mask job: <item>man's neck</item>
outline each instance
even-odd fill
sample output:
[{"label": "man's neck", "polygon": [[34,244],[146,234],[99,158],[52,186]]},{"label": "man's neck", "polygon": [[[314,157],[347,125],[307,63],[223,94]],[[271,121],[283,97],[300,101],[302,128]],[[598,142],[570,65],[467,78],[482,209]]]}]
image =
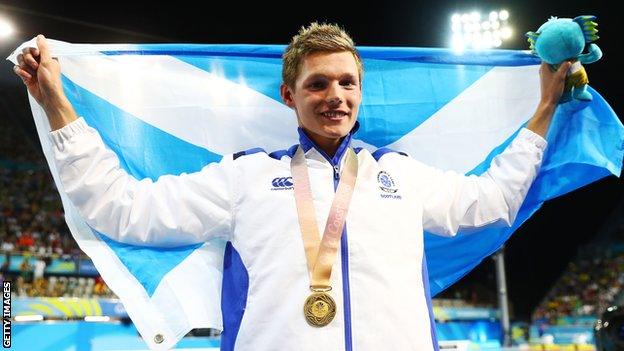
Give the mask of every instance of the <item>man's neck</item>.
[{"label": "man's neck", "polygon": [[331,158],[335,157],[336,152],[340,145],[344,137],[338,139],[334,139],[322,138],[322,136],[320,140],[313,140],[318,147],[322,150]]},{"label": "man's neck", "polygon": [[338,138],[330,138],[319,135],[303,129],[305,133],[312,142],[328,156],[331,158],[333,158],[337,151],[344,137]]}]

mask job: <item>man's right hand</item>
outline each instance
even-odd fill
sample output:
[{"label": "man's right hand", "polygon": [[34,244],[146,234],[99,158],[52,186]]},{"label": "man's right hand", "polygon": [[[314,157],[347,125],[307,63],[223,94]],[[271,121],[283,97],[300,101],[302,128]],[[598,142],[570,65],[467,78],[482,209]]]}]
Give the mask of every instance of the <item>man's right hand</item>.
[{"label": "man's right hand", "polygon": [[60,65],[58,61],[50,56],[48,43],[43,35],[37,35],[37,44],[38,48],[23,48],[22,53],[17,56],[18,65],[14,67],[14,71],[22,80],[30,93],[40,105],[44,107],[55,102],[64,96],[60,76]]},{"label": "man's right hand", "polygon": [[27,88],[30,94],[45,111],[49,119],[52,130],[58,129],[69,123],[77,118],[74,111],[64,93],[61,78],[61,70],[60,65],[57,59],[51,57],[47,40],[43,35],[37,35],[37,44],[38,48],[24,48],[21,54],[17,56],[18,65],[14,66],[14,72],[20,77]]}]

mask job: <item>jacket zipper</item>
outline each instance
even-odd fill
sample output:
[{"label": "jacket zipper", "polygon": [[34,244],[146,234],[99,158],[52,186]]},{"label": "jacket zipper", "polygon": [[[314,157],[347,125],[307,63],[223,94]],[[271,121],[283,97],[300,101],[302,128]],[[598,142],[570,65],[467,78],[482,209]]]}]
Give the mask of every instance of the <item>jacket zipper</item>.
[{"label": "jacket zipper", "polygon": [[[345,326],[344,333],[345,331],[345,351],[352,351],[352,335],[351,322],[350,299],[349,269],[348,254],[348,248],[346,222],[345,223],[341,237],[341,261],[343,289],[344,320]],[[331,158],[322,150],[316,148],[319,153],[332,165],[334,182],[334,191],[338,190],[337,189],[340,178],[340,172],[338,164],[334,164]]]},{"label": "jacket zipper", "polygon": [[[349,267],[348,256],[348,249],[347,236],[346,221],[345,223],[341,237],[341,261],[343,288],[344,321],[345,325],[345,351],[352,351],[352,335],[351,324],[350,301]],[[336,191],[340,178],[339,168],[338,165],[333,165],[334,179],[334,191]],[[328,158],[328,159],[332,165],[332,161]]]}]

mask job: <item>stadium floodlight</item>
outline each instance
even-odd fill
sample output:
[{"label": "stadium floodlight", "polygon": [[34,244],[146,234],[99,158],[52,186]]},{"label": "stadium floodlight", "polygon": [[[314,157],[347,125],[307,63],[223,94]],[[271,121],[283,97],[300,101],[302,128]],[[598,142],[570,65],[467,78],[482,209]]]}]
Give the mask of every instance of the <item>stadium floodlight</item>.
[{"label": "stadium floodlight", "polygon": [[510,27],[503,27],[500,32],[501,32],[501,38],[503,39],[507,39],[511,38],[512,34],[512,31]]},{"label": "stadium floodlight", "polygon": [[477,11],[473,11],[470,15],[470,18],[472,22],[479,22],[481,17],[481,14],[478,12]]},{"label": "stadium floodlight", "polygon": [[513,32],[508,22],[510,15],[507,10],[501,10],[497,11],[493,11],[482,13],[478,11],[473,11],[465,13],[454,13],[451,17],[451,46],[456,52],[461,52],[467,49],[488,49],[500,47],[506,39],[511,38]]},{"label": "stadium floodlight", "polygon": [[89,322],[108,322],[110,321],[110,317],[108,316],[85,316],[84,319],[84,321]]},{"label": "stadium floodlight", "polygon": [[15,321],[18,322],[28,322],[37,321],[41,321],[45,318],[41,315],[18,315],[16,316],[15,317]]},{"label": "stadium floodlight", "polygon": [[5,19],[0,17],[0,39],[9,37],[10,36],[14,33],[14,29],[10,22]]},{"label": "stadium floodlight", "polygon": [[509,16],[509,12],[505,10],[501,10],[498,16],[501,21],[505,21],[508,20]]}]

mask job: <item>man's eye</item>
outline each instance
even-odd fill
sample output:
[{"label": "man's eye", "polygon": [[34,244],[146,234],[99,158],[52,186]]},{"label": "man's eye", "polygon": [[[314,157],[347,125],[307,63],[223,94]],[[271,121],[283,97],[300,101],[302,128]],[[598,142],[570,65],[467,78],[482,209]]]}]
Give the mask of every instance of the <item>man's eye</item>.
[{"label": "man's eye", "polygon": [[314,89],[320,89],[324,87],[324,83],[322,82],[314,82],[310,84],[310,87]]},{"label": "man's eye", "polygon": [[342,86],[346,86],[349,87],[354,86],[356,85],[354,81],[350,80],[345,80],[347,81],[342,81],[341,84]]}]

